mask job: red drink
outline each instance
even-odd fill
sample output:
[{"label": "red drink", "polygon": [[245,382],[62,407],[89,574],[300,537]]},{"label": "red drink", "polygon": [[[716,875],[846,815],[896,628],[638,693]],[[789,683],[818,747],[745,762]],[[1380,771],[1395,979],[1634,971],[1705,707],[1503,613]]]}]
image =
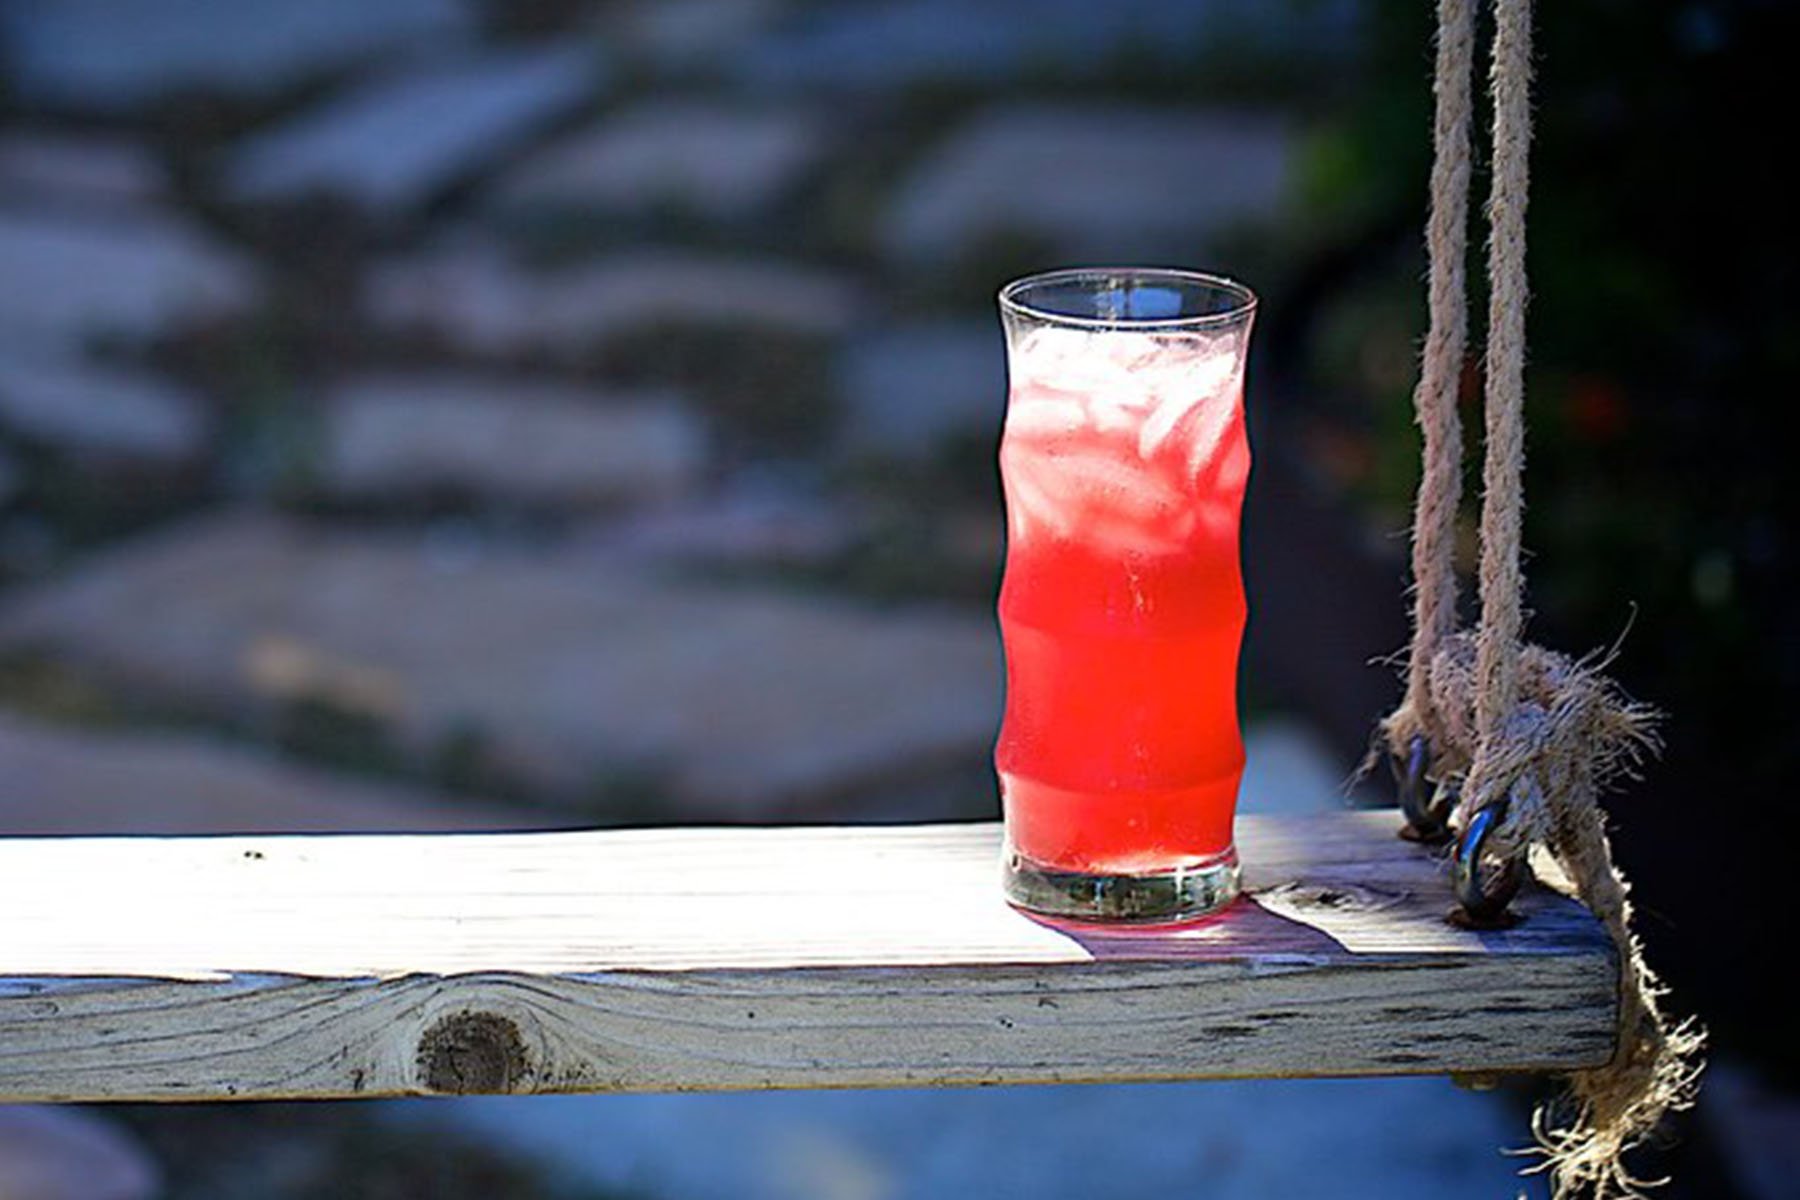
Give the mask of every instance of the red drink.
[{"label": "red drink", "polygon": [[1006,812],[1009,896],[1027,908],[1090,917],[1168,919],[1218,907],[1236,892],[1232,821],[1244,757],[1236,710],[1236,669],[1246,612],[1239,558],[1239,515],[1250,463],[1242,406],[1243,359],[1254,301],[1238,286],[1180,272],[1081,271],[1024,280],[1003,292],[1012,385],[1000,458],[1007,500],[1008,556],[999,609],[1008,667],[1007,707],[995,758]]}]

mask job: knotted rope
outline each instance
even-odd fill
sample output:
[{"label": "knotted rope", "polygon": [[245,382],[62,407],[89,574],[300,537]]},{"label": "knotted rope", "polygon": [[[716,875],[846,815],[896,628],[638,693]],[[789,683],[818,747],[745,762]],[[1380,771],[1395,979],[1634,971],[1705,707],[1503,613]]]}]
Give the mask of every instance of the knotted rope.
[{"label": "knotted rope", "polygon": [[1664,988],[1645,963],[1632,929],[1627,884],[1613,862],[1598,797],[1658,747],[1654,711],[1633,702],[1603,674],[1604,658],[1575,659],[1523,642],[1522,520],[1524,452],[1523,380],[1526,308],[1525,229],[1530,143],[1531,13],[1529,0],[1498,0],[1490,82],[1493,101],[1493,178],[1487,207],[1490,298],[1484,386],[1486,427],[1481,524],[1480,625],[1473,634],[1456,630],[1455,532],[1462,454],[1457,398],[1466,334],[1465,258],[1469,176],[1474,0],[1439,0],[1434,145],[1428,230],[1430,325],[1414,400],[1425,449],[1413,534],[1414,624],[1404,701],[1380,726],[1380,738],[1401,762],[1416,738],[1428,747],[1431,776],[1458,791],[1454,823],[1464,827],[1484,808],[1503,813],[1489,849],[1514,857],[1537,845],[1550,853],[1609,932],[1621,959],[1618,1051],[1609,1065],[1573,1074],[1567,1099],[1539,1110],[1532,1124],[1557,1196],[1635,1196],[1643,1185],[1623,1164],[1623,1155],[1651,1132],[1665,1113],[1693,1103],[1703,1036],[1690,1022],[1673,1025],[1658,1007]]}]

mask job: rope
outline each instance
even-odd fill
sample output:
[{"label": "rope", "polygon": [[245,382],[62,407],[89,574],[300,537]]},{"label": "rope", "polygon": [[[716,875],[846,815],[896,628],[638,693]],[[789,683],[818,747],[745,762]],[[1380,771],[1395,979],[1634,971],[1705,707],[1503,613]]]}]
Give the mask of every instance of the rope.
[{"label": "rope", "polygon": [[1406,745],[1430,724],[1429,663],[1456,626],[1455,528],[1461,490],[1462,434],[1458,409],[1458,393],[1466,344],[1466,235],[1470,163],[1471,83],[1474,42],[1473,0],[1439,0],[1435,89],[1434,156],[1430,185],[1430,214],[1427,226],[1429,325],[1414,402],[1423,440],[1423,468],[1413,522],[1414,629],[1405,700],[1386,730],[1391,745]]},{"label": "rope", "polygon": [[[1517,666],[1523,621],[1523,581],[1520,560],[1525,455],[1523,401],[1526,308],[1528,300],[1525,258],[1531,120],[1529,104],[1531,36],[1529,0],[1497,0],[1491,79],[1494,113],[1492,184],[1487,209],[1490,232],[1488,260],[1490,299],[1485,385],[1486,441],[1481,522],[1480,594],[1482,603],[1477,648],[1477,746],[1487,747],[1497,740],[1517,698]],[[1472,776],[1478,776],[1483,763],[1479,753]]]},{"label": "rope", "polygon": [[1430,325],[1414,402],[1424,438],[1424,462],[1413,527],[1414,621],[1405,700],[1379,727],[1391,752],[1402,756],[1413,737],[1427,738],[1435,777],[1459,783],[1458,823],[1491,804],[1506,804],[1495,849],[1522,856],[1532,844],[1550,851],[1612,938],[1620,956],[1619,1039],[1612,1063],[1572,1075],[1567,1099],[1539,1110],[1532,1123],[1556,1196],[1635,1196],[1643,1185],[1624,1165],[1623,1156],[1652,1132],[1665,1113],[1692,1105],[1704,1036],[1690,1022],[1674,1025],[1659,1010],[1664,988],[1646,965],[1631,927],[1629,887],[1613,862],[1598,797],[1656,750],[1655,713],[1625,696],[1594,658],[1577,661],[1523,641],[1522,516],[1523,512],[1525,319],[1528,299],[1525,222],[1529,175],[1531,48],[1531,0],[1495,0],[1496,24],[1490,82],[1493,99],[1493,180],[1487,206],[1490,303],[1485,378],[1486,434],[1481,525],[1480,625],[1472,635],[1455,629],[1454,525],[1460,494],[1461,446],[1455,399],[1465,336],[1464,231],[1467,219],[1473,0],[1439,0],[1434,159],[1428,229]]}]

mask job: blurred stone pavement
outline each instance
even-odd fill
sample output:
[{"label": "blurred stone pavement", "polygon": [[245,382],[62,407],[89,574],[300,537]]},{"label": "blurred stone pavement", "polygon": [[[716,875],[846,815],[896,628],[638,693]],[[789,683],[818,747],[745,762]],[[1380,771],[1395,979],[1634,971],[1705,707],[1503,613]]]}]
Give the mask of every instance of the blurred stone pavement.
[{"label": "blurred stone pavement", "polygon": [[[993,291],[1009,274],[1094,257],[1185,263],[1275,281],[1303,254],[1311,124],[1357,67],[1361,0],[853,0],[531,0],[0,0],[0,834],[513,828],[722,820],[924,820],[995,815],[988,763],[1002,686],[991,606],[1003,547],[994,452],[1005,389]],[[973,1196],[1094,1197],[1173,1189],[1223,1198],[1511,1195],[1522,1110],[1436,1079],[874,1093],[464,1100],[354,1107],[352,1120],[514,1148],[586,1187],[668,1200]],[[0,1110],[0,1198],[126,1200],[156,1194],[156,1168],[104,1110]],[[1251,656],[1245,692],[1252,723],[1247,808],[1301,812],[1340,802],[1342,736]],[[1306,510],[1274,577],[1296,585],[1284,629],[1316,609],[1328,530]],[[1333,675],[1310,643],[1279,664],[1331,686],[1398,642],[1366,644],[1324,615]],[[171,1174],[167,1196],[228,1195]]]}]

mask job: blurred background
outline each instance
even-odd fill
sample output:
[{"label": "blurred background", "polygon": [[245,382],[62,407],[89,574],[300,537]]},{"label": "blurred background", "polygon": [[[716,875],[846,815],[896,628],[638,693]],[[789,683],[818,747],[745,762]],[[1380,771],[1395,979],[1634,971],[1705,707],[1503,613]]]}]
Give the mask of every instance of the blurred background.
[{"label": "blurred background", "polygon": [[[1249,391],[1258,464],[1245,531],[1253,617],[1243,681],[1251,756],[1246,808],[1329,808],[1398,687],[1383,658],[1404,646],[1405,528],[1418,467],[1409,395],[1424,321],[1421,234],[1429,147],[1430,4],[1363,0],[0,0],[0,833],[501,828],[730,821],[925,820],[995,815],[988,759],[1001,701],[993,602],[1003,546],[994,453],[1006,384],[992,293],[1007,277],[1052,265],[1109,260],[1204,266],[1249,280],[1264,297]],[[1800,1196],[1800,1041],[1769,964],[1786,945],[1788,745],[1800,656],[1790,617],[1794,495],[1769,424],[1800,363],[1790,199],[1775,177],[1794,7],[1774,0],[1588,0],[1542,7],[1532,210],[1529,529],[1535,636],[1570,651],[1619,643],[1618,676],[1671,715],[1665,760],[1612,806],[1652,960],[1715,1034],[1705,1100],[1646,1167],[1677,1172],[1667,1197]],[[745,1096],[574,1097],[305,1105],[0,1109],[0,1197],[718,1197],[1133,1196],[1153,1189],[1229,1197],[1537,1195],[1496,1148],[1526,1143],[1531,1084],[1480,1094],[1416,1080]]]}]

